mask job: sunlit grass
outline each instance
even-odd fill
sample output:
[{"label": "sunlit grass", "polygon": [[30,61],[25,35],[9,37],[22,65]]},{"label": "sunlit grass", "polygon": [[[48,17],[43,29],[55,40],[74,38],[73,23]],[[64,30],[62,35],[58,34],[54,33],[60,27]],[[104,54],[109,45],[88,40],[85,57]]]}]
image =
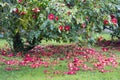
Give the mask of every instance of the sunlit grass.
[{"label": "sunlit grass", "polygon": [[[2,69],[0,71],[1,76],[0,74],[0,80],[119,80],[120,78],[119,74],[120,72],[120,67],[118,67],[118,68],[113,71],[115,72],[101,73],[97,71],[91,71],[93,72],[89,71],[80,71],[75,75],[62,75],[48,74],[44,74],[44,72],[42,71],[47,70],[51,70],[51,68],[45,68],[41,67],[37,69],[32,69],[27,67],[23,67],[20,71],[6,71]],[[61,68],[63,66],[59,67],[57,65],[57,68]]]}]

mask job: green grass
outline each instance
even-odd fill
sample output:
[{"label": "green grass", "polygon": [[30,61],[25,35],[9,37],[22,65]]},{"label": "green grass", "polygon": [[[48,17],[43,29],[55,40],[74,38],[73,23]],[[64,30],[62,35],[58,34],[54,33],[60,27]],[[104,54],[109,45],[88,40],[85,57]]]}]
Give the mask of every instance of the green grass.
[{"label": "green grass", "polygon": [[[42,72],[46,69],[42,67],[41,67],[37,69],[33,69],[25,67],[23,68],[21,69],[23,70],[17,71],[6,71],[2,69],[1,68],[0,75],[0,80],[119,80],[120,78],[119,74],[120,72],[120,67],[113,72],[105,73],[101,73],[97,71],[92,71],[94,72],[88,71],[80,71],[75,75],[57,75],[49,74],[45,74]],[[60,66],[59,68],[61,68]],[[49,71],[49,68],[48,69]]]}]

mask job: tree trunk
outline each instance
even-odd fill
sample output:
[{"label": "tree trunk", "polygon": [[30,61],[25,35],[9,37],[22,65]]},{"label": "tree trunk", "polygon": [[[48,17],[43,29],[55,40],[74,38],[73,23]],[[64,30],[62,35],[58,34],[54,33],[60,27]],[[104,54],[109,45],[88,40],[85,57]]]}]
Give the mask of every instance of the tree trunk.
[{"label": "tree trunk", "polygon": [[17,32],[13,38],[13,47],[15,52],[23,51],[24,50],[24,46],[19,32]]}]

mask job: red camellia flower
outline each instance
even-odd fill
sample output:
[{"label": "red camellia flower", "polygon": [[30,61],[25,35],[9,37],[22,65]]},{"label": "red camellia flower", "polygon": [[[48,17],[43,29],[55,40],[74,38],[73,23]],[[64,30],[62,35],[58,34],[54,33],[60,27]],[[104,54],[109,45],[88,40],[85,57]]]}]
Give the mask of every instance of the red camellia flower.
[{"label": "red camellia flower", "polygon": [[114,18],[112,19],[111,20],[111,21],[113,24],[117,24],[117,20],[118,19]]},{"label": "red camellia flower", "polygon": [[40,12],[40,10],[37,6],[37,8],[33,8],[32,11],[36,13]]},{"label": "red camellia flower", "polygon": [[60,25],[59,28],[60,31],[62,31],[64,27]]},{"label": "red camellia flower", "polygon": [[18,3],[21,3],[22,1],[23,0],[18,0]]},{"label": "red camellia flower", "polygon": [[65,26],[65,28],[63,28],[67,31],[70,31],[70,26]]},{"label": "red camellia flower", "polygon": [[47,19],[54,20],[55,17],[54,14],[49,14],[48,17],[49,18]]},{"label": "red camellia flower", "polygon": [[87,27],[86,26],[85,22],[84,24],[83,22],[81,26],[83,27],[81,28],[83,28]]},{"label": "red camellia flower", "polygon": [[59,18],[58,17],[57,15],[55,18],[55,19],[57,22]]},{"label": "red camellia flower", "polygon": [[111,19],[115,18],[115,15],[111,14],[110,17],[111,15]]},{"label": "red camellia flower", "polygon": [[109,24],[109,21],[108,20],[104,20],[104,24],[107,25]]},{"label": "red camellia flower", "polygon": [[19,13],[19,9],[17,8],[16,8],[12,11],[15,13]]}]

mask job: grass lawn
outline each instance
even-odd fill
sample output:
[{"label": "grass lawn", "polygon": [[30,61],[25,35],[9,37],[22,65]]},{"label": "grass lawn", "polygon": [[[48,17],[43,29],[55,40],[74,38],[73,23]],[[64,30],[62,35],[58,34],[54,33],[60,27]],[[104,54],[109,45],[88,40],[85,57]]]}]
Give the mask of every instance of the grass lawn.
[{"label": "grass lawn", "polygon": [[3,72],[0,72],[1,76],[0,74],[0,80],[119,80],[120,78],[120,74],[119,74],[120,72],[120,68],[116,69],[114,72],[106,73],[101,73],[96,71],[92,72],[86,71],[88,72],[82,71],[78,71],[80,72],[75,75],[60,75],[44,74],[43,71],[45,69],[41,68],[37,69],[23,68],[22,70],[18,71],[11,71],[13,72],[1,70]]},{"label": "grass lawn", "polygon": [[[21,69],[20,70],[6,71],[4,68],[7,66],[3,64],[0,64],[0,80],[120,80],[120,59],[119,62],[119,67],[115,68],[113,72],[102,73],[98,71],[85,71],[81,70],[76,73],[78,74],[72,75],[64,75],[66,74],[62,75],[64,74],[59,75],[53,74],[53,72],[51,71],[58,70],[65,70],[67,69],[65,63],[66,63],[65,61],[61,61],[60,63],[61,64],[53,67],[50,67],[46,68],[42,66],[38,68],[34,69],[27,67],[21,67]],[[5,43],[6,45],[6,41],[4,39],[0,39],[0,48],[4,46]],[[112,53],[117,54],[117,56],[120,56],[120,51],[112,51]],[[47,74],[44,74],[44,70],[47,70],[51,72]],[[53,43],[54,44],[58,44],[54,42],[54,41],[52,42],[48,42],[47,44]],[[97,50],[98,48],[98,50],[101,48],[96,47]],[[45,44],[45,41],[43,41],[43,44]],[[65,43],[60,43],[63,44]]]},{"label": "grass lawn", "polygon": [[[75,75],[62,75],[50,74],[52,73],[48,74],[44,74],[44,70],[51,70],[52,72],[51,68],[46,68],[42,67],[35,69],[30,68],[26,67],[22,67],[22,69],[21,70],[11,71],[7,71],[2,68],[4,68],[4,64],[3,66],[0,66],[0,80],[119,80],[120,78],[120,65],[116,70],[115,68],[114,72],[103,73],[96,71],[91,71],[93,72],[89,71],[80,71]],[[62,66],[60,65],[53,68],[59,70],[66,69],[63,64]],[[64,65],[64,62],[63,63]]]}]

